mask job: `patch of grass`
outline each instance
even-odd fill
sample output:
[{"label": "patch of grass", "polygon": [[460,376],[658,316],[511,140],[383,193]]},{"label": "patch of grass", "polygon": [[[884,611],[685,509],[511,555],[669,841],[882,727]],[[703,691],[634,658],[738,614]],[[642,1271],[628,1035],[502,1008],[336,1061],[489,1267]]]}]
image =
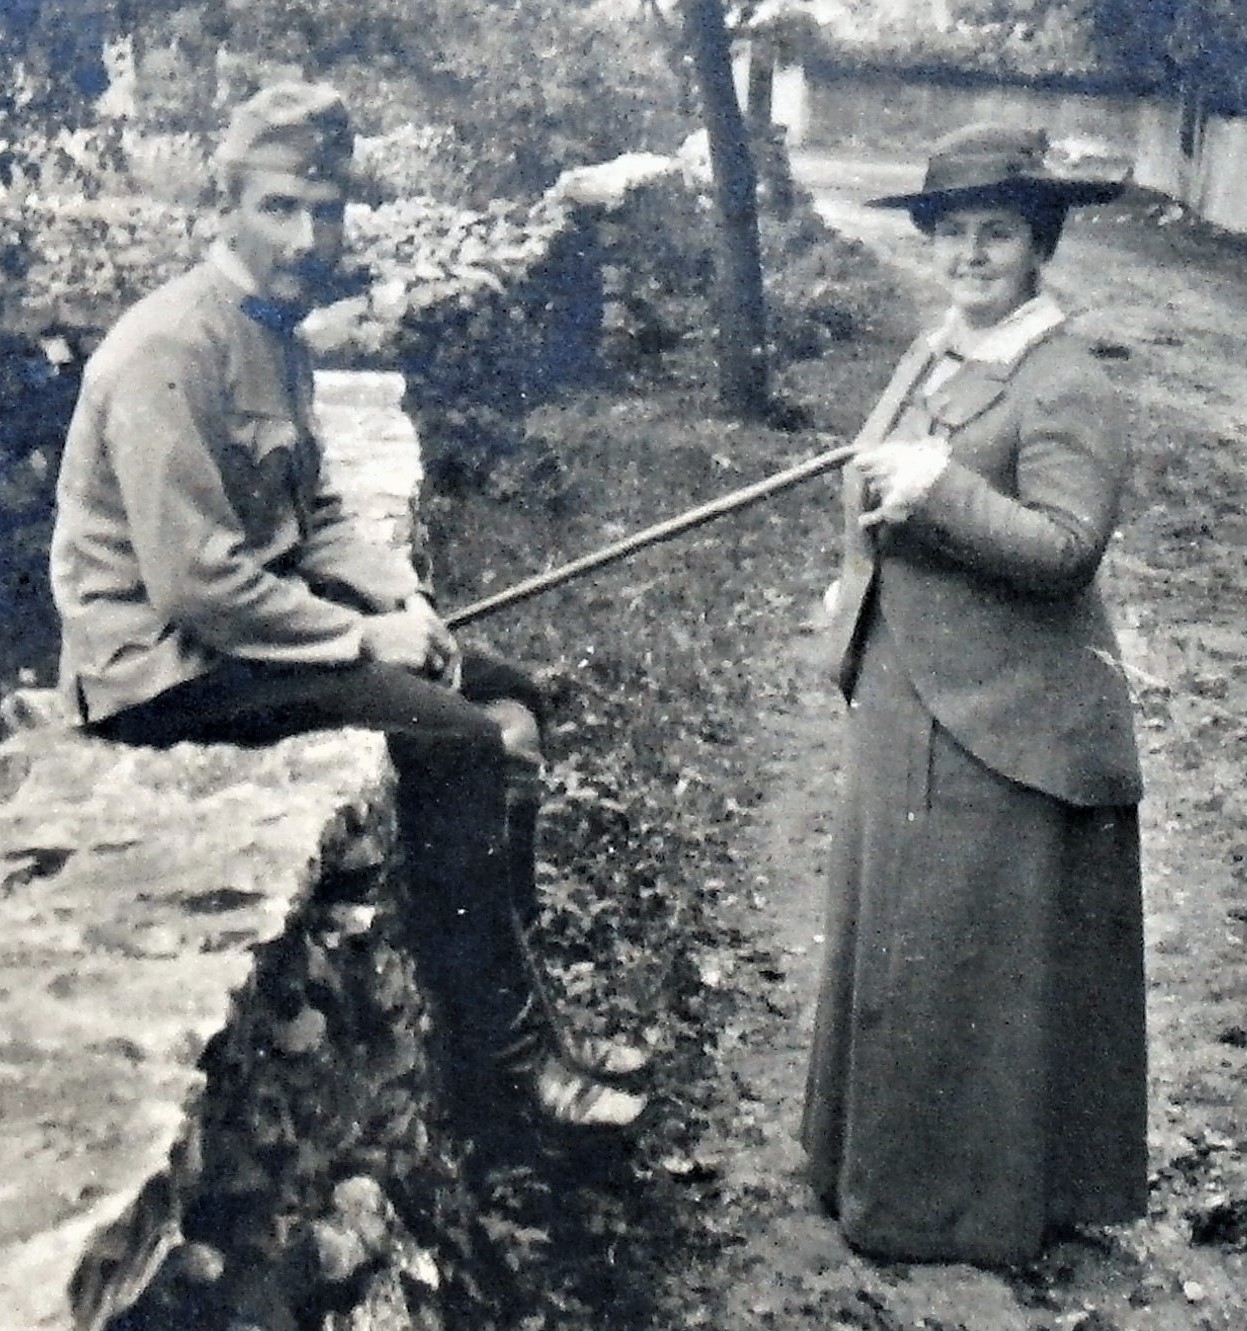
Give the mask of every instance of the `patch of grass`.
[{"label": "patch of grass", "polygon": [[[481,1180],[482,1245],[497,1255],[516,1232],[527,1237],[521,1263],[510,1262],[502,1324],[539,1328],[658,1328],[690,1324],[673,1294],[696,1246],[707,1241],[700,1224],[695,1146],[712,1105],[716,1038],[732,1000],[699,960],[732,944],[719,902],[745,889],[737,833],[760,787],[757,756],[736,742],[758,711],[792,690],[791,665],[774,650],[796,632],[836,566],[838,483],[824,478],[468,627],[460,636],[533,669],[545,686],[553,711],[545,824],[539,854],[544,907],[540,929],[561,1004],[585,1029],[643,1035],[660,1052],[653,1121],[633,1152],[595,1175],[549,1158],[528,1169],[496,1167]],[[492,494],[429,495],[424,504],[442,600],[456,607],[826,449],[819,436],[742,425],[719,416],[703,387],[690,379],[580,396],[536,413],[528,431],[542,480],[526,484],[523,458],[517,460],[516,482]],[[902,334],[849,342],[803,367],[802,398],[822,430],[854,432],[897,352]],[[618,1271],[627,1271],[627,1298],[620,1293]]]}]

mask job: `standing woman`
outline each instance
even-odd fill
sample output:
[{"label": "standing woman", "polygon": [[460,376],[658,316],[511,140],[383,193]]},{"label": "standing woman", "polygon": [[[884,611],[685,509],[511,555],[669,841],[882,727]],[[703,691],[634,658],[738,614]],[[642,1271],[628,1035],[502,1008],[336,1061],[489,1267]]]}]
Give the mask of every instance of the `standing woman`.
[{"label": "standing woman", "polygon": [[943,322],[908,351],[868,425],[845,482],[845,563],[832,614],[833,669],[849,703],[844,783],[832,857],[827,951],[802,1128],[814,1184],[853,1247],[878,1258],[1004,1264],[1028,1260],[1070,1226],[1126,1221],[1146,1211],[1146,1059],[1137,801],[1142,793],[1129,694],[1095,576],[1118,519],[1130,460],[1111,386],[1039,281],[1070,206],[1113,198],[1118,186],[1056,178],[1044,168],[1044,133],[975,125],[937,143],[921,192],[874,201],[907,210],[925,235],[952,306]]}]

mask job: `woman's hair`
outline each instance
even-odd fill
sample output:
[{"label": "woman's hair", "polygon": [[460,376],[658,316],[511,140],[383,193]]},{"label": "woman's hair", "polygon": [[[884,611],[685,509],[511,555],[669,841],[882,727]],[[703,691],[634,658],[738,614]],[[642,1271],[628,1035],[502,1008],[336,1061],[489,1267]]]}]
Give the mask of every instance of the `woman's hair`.
[{"label": "woman's hair", "polygon": [[924,234],[930,235],[940,217],[951,211],[962,208],[1001,207],[1015,210],[1029,226],[1036,251],[1045,261],[1052,258],[1061,236],[1069,206],[1061,199],[1030,191],[1006,190],[980,192],[973,196],[925,199],[912,205],[910,211],[913,222]]}]

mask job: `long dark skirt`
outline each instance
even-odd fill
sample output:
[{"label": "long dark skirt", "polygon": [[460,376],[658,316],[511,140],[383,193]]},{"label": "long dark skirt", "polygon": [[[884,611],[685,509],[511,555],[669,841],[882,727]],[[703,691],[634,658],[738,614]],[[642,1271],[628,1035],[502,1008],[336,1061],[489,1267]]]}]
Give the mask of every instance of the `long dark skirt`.
[{"label": "long dark skirt", "polygon": [[933,721],[908,682],[885,624],[875,619],[849,717],[844,783],[832,854],[826,961],[816,1023],[802,1134],[816,1188],[858,1250],[894,1259],[1011,1263],[1034,1258],[1053,1231],[1071,1224],[1118,1222],[1144,1214],[1146,1201],[1146,1068],[1141,900],[1137,814],[1135,808],[1077,808],[1003,778],[974,758]]}]

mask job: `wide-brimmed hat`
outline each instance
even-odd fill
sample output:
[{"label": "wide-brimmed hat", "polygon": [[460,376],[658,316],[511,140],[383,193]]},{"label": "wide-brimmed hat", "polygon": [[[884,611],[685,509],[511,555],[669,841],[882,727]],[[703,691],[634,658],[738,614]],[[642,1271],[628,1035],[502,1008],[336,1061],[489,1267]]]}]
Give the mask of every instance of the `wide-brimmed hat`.
[{"label": "wide-brimmed hat", "polygon": [[235,108],[216,153],[217,164],[225,174],[247,168],[275,170],[341,187],[349,185],[354,139],[349,115],[340,95],[330,85],[292,81],[268,86]]},{"label": "wide-brimmed hat", "polygon": [[906,209],[917,216],[950,208],[1032,201],[1058,208],[1109,202],[1122,192],[1121,182],[1064,175],[1054,168],[1049,152],[1050,145],[1046,130],[979,124],[948,133],[933,145],[921,191],[868,200],[870,206]]}]

